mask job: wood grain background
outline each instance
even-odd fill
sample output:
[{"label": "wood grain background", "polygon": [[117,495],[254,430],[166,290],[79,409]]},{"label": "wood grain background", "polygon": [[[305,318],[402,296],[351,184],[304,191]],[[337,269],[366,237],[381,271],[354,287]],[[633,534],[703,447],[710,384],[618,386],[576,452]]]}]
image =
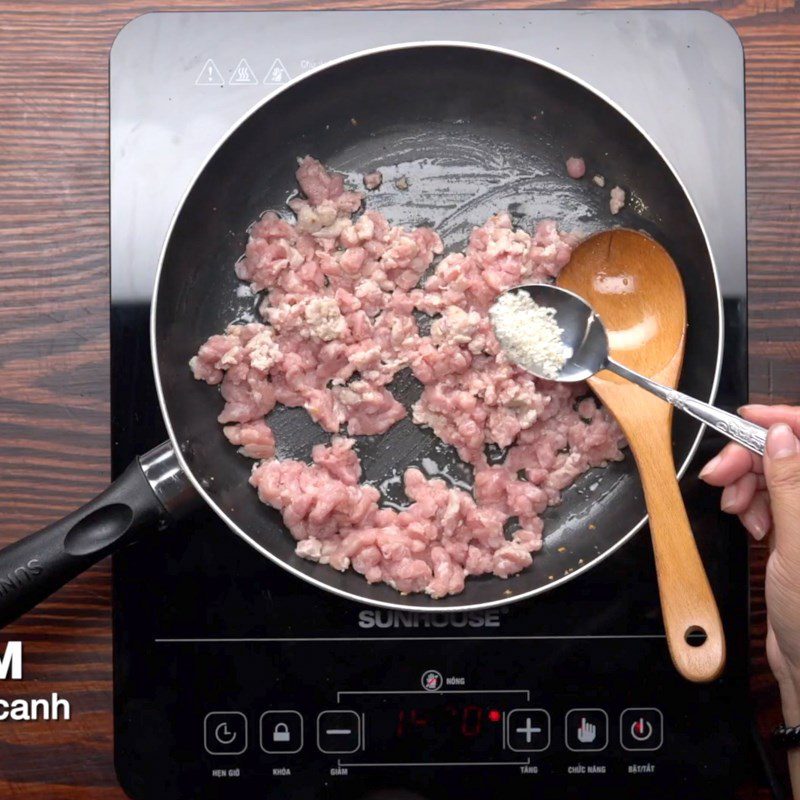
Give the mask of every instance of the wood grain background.
[{"label": "wood grain background", "polygon": [[[17,0],[0,0],[0,471],[0,544],[8,543],[75,508],[104,486],[109,473],[107,58],[115,34],[132,17],[153,10],[348,8],[567,7],[675,6],[662,0],[564,2],[382,2],[272,3],[176,2],[154,5],[137,0]],[[751,399],[764,402],[800,402],[800,335],[797,322],[800,305],[800,11],[792,0],[724,0],[678,4],[714,10],[734,24],[746,51]],[[55,690],[72,701],[72,723],[0,723],[0,797],[52,800],[122,798],[112,767],[110,594],[109,566],[106,562],[67,587],[21,621],[3,631],[0,640],[21,639],[25,644],[25,680],[13,686],[13,695],[35,697]],[[765,623],[763,588],[765,547],[752,548],[753,698],[762,732],[779,721],[777,694],[763,654]],[[741,797],[768,797],[750,787]]]}]

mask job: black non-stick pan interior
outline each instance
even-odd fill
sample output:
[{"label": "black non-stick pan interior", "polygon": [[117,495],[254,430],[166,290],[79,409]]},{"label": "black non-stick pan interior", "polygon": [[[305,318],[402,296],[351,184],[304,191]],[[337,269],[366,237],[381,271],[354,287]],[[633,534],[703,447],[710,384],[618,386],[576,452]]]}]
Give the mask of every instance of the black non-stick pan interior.
[{"label": "black non-stick pan interior", "polygon": [[[565,493],[563,504],[546,512],[545,545],[529,570],[506,581],[491,576],[468,580],[464,594],[436,601],[424,596],[402,597],[385,585],[370,586],[359,574],[336,572],[294,556],[294,542],[277,513],[261,504],[247,481],[252,463],[227,443],[215,418],[223,405],[217,391],[193,379],[186,363],[206,337],[221,330],[233,319],[252,319],[257,299],[242,293],[232,267],[245,248],[247,227],[266,209],[282,209],[295,188],[296,157],[311,154],[359,182],[361,173],[380,167],[385,185],[366,200],[395,223],[435,225],[449,249],[462,247],[471,229],[499,210],[509,209],[517,222],[527,229],[544,216],[556,219],[564,229],[584,232],[619,225],[648,231],[666,247],[679,266],[687,292],[689,327],[681,388],[701,398],[710,398],[717,368],[720,320],[716,280],[702,228],[679,182],[647,138],[615,108],[583,86],[549,68],[506,53],[460,46],[429,46],[381,51],[335,65],[302,80],[260,107],[235,130],[208,162],[180,209],[166,249],[157,295],[155,339],[164,406],[187,465],[214,504],[257,546],[303,576],[366,602],[439,609],[503,602],[547,588],[585,569],[624,540],[645,516],[639,480],[631,457],[606,469],[590,471]],[[384,486],[391,502],[404,502],[397,477],[410,464],[468,486],[470,471],[427,430],[403,420],[382,436],[359,438],[357,448],[368,480]],[[309,458],[312,445],[330,438],[302,410],[276,409],[270,417],[281,457]],[[688,417],[675,417],[675,460],[679,466],[688,456],[700,428]],[[617,183],[628,191],[629,205],[617,216],[610,215],[607,192]],[[584,157],[588,176],[577,182],[566,175],[564,161],[570,154]],[[412,401],[421,389],[409,376],[400,376],[392,388],[401,400]],[[392,181],[406,176],[409,189],[399,190]],[[589,179],[594,173],[605,176],[605,189]]]}]

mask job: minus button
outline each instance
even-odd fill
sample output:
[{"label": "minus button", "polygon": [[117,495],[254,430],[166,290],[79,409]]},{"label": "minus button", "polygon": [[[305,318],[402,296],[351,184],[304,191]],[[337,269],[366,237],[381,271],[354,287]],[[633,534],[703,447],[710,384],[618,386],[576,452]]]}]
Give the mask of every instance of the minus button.
[{"label": "minus button", "polygon": [[350,710],[330,710],[321,712],[317,718],[317,742],[319,750],[323,753],[336,754],[347,754],[356,752],[361,746],[361,721],[357,712]]}]

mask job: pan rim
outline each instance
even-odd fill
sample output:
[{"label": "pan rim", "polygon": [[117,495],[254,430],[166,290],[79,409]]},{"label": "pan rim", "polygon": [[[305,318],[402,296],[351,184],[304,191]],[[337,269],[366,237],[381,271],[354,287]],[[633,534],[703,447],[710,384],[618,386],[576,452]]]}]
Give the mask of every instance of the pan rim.
[{"label": "pan rim", "polygon": [[[678,172],[659,146],[637,121],[618,104],[587,81],[543,59],[509,48],[474,42],[444,39],[403,42],[360,50],[325,63],[295,78],[251,107],[232,124],[214,146],[198,168],[181,197],[168,227],[160,253],[151,299],[149,334],[151,357],[156,391],[163,420],[176,458],[184,474],[207,506],[211,508],[227,527],[262,555],[294,576],[322,590],[367,606],[422,613],[459,613],[500,607],[528,599],[571,581],[599,564],[633,538],[649,522],[647,514],[625,534],[596,557],[567,574],[536,588],[486,602],[443,606],[430,599],[432,605],[418,606],[397,602],[367,599],[360,595],[330,585],[294,567],[261,545],[231,519],[206,491],[185,460],[176,436],[166,405],[160,374],[156,333],[157,323],[157,301],[167,250],[175,227],[188,197],[209,163],[232,135],[246,120],[275,98],[306,80],[333,67],[381,53],[427,48],[445,47],[490,52],[518,59],[546,69],[576,83],[612,108],[632,125],[657,154],[673,176],[687,200],[701,232],[712,269],[718,312],[717,348],[713,379],[708,401],[713,404],[718,391],[721,374],[724,339],[724,309],[718,271],[708,235],[693,198]],[[706,429],[702,423],[686,456],[676,471],[678,481],[685,474],[696,453]]]}]

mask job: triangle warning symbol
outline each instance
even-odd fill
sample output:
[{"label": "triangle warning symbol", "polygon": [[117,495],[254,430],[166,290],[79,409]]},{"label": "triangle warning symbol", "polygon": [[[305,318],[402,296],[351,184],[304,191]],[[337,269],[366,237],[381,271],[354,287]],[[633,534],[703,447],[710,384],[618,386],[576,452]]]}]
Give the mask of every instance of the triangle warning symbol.
[{"label": "triangle warning symbol", "polygon": [[224,86],[224,80],[214,61],[209,58],[205,63],[195,82],[196,85],[215,86]]},{"label": "triangle warning symbol", "polygon": [[276,85],[281,84],[289,80],[290,76],[282,61],[277,57],[273,62],[264,80],[264,83],[270,85]]},{"label": "triangle warning symbol", "polygon": [[231,76],[229,81],[230,85],[234,85],[259,84],[259,81],[246,59],[242,58]]}]

